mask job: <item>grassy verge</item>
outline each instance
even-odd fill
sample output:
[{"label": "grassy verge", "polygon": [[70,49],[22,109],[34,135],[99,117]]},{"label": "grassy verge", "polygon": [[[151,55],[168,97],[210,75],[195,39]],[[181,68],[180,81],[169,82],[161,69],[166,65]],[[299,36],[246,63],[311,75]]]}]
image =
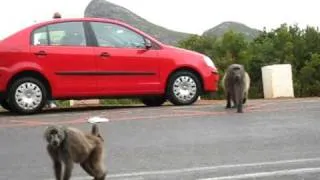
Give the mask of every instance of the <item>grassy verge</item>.
[{"label": "grassy verge", "polygon": [[[133,105],[142,104],[142,102],[138,99],[100,99],[100,104],[104,106],[108,106],[109,105],[114,106],[118,106]],[[55,100],[56,103],[59,108],[65,108],[70,107],[70,101],[68,100]]]},{"label": "grassy verge", "polygon": [[102,105],[132,105],[141,104],[142,102],[138,99],[101,99],[100,102]]}]

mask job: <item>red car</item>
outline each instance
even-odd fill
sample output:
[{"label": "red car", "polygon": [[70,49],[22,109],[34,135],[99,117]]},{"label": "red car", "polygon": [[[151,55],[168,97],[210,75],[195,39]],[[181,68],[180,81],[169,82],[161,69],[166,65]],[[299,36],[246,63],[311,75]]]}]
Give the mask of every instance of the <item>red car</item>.
[{"label": "red car", "polygon": [[217,69],[211,59],[203,54],[166,45],[143,32],[122,22],[110,19],[90,18],[69,18],[67,19],[57,19],[35,24],[19,31],[0,41],[0,88],[1,96],[0,103],[6,109],[13,112],[23,114],[30,114],[40,112],[48,100],[105,98],[140,97],[143,103],[149,106],[161,106],[167,99],[175,105],[189,105],[195,102],[201,93],[217,91],[219,77]]}]

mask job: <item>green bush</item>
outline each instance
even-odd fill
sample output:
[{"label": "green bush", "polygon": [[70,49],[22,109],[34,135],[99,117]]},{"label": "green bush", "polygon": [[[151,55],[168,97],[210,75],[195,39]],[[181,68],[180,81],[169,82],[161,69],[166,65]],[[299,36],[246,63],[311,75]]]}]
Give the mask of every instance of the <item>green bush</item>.
[{"label": "green bush", "polygon": [[[314,96],[320,96],[320,34],[317,28],[312,27],[308,27],[305,29],[301,29],[295,25],[290,27],[286,24],[282,24],[281,26],[268,32],[266,30],[262,31],[258,37],[251,41],[246,40],[242,34],[231,31],[226,32],[221,38],[216,37],[192,36],[189,38],[179,42],[179,47],[196,51],[207,55],[213,59],[217,67],[218,67],[221,78],[222,78],[224,71],[230,64],[235,63],[243,64],[250,75],[251,83],[249,98],[263,98],[263,91],[261,67],[274,64],[286,64],[288,63],[292,65],[293,80],[295,96],[299,97]],[[224,96],[221,88],[220,87],[214,98],[219,99],[224,98]],[[204,96],[205,100],[211,96]]]}]

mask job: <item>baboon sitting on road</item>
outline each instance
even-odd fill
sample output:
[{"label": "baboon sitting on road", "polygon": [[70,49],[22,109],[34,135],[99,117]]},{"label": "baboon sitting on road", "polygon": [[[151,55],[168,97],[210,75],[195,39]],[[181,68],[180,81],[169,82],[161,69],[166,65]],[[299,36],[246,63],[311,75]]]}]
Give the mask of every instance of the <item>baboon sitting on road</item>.
[{"label": "baboon sitting on road", "polygon": [[223,86],[225,93],[227,101],[226,109],[227,108],[231,108],[231,99],[232,99],[234,106],[232,107],[236,107],[238,113],[242,113],[243,104],[245,104],[248,98],[248,94],[250,86],[250,78],[248,74],[245,70],[243,66],[244,65],[236,64],[231,64],[227,69],[222,79]]},{"label": "baboon sitting on road", "polygon": [[[47,150],[53,162],[54,166],[54,171],[56,180],[69,180],[73,169],[73,163],[79,163],[81,166],[89,175],[94,177],[94,180],[104,180],[106,176],[107,172],[105,169],[103,162],[104,157],[103,146],[103,140],[99,132],[97,124],[93,124],[91,133],[85,133],[78,129],[69,127],[54,126],[49,126],[45,131],[44,135],[47,142]],[[62,162],[65,166],[64,171],[64,174],[62,170]]]}]

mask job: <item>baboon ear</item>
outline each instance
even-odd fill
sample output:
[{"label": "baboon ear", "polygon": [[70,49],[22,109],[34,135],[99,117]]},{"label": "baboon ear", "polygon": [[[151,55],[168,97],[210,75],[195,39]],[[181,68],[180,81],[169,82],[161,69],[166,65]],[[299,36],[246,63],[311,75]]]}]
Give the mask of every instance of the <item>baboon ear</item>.
[{"label": "baboon ear", "polygon": [[47,126],[45,129],[44,136],[46,140],[50,139],[50,136],[49,135],[54,133],[51,131],[56,131],[57,133],[57,129],[53,126]]},{"label": "baboon ear", "polygon": [[47,138],[49,134],[50,128],[51,127],[47,126],[44,131],[44,138],[47,139],[49,138]]}]

